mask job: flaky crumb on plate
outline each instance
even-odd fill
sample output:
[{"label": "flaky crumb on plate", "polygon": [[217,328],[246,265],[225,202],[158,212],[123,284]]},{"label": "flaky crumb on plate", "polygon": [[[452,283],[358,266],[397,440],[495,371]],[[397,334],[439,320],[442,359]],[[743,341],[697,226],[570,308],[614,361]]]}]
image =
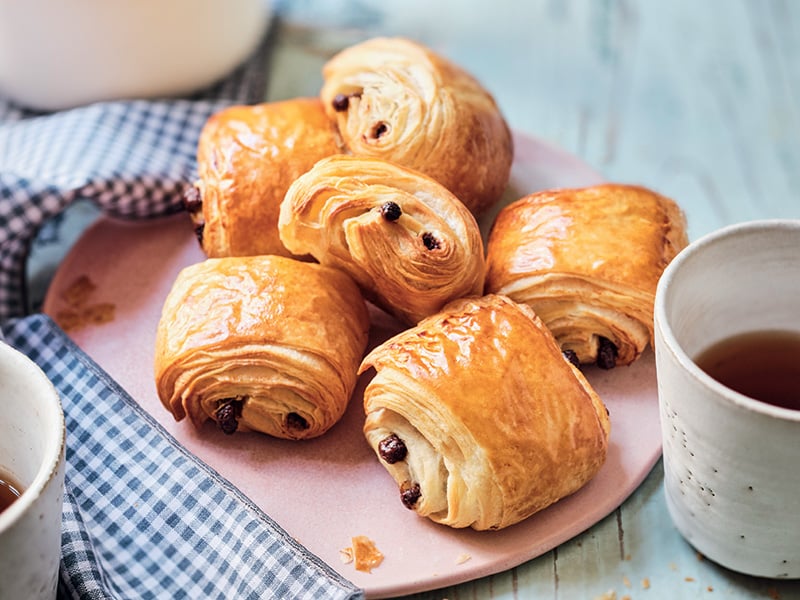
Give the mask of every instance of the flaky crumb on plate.
[{"label": "flaky crumb on plate", "polygon": [[340,550],[340,556],[344,564],[354,563],[355,569],[362,572],[371,573],[372,569],[377,567],[382,563],[384,556],[378,549],[374,542],[365,535],[351,537],[351,546]]},{"label": "flaky crumb on plate", "polygon": [[54,321],[65,331],[73,330],[88,324],[101,324],[114,320],[115,305],[110,303],[90,303],[91,297],[97,286],[85,275],[81,275],[74,279],[60,294],[60,298],[68,307],[57,311]]}]

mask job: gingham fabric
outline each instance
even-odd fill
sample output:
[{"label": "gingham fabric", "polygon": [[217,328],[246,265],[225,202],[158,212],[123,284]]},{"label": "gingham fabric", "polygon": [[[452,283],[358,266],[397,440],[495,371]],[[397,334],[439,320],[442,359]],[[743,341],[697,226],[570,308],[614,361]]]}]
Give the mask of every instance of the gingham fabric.
[{"label": "gingham fabric", "polygon": [[195,177],[195,156],[199,132],[210,115],[233,103],[253,103],[265,98],[266,53],[270,41],[266,38],[251,58],[222,82],[189,98],[168,100],[104,102],[61,112],[44,114],[23,110],[0,97],[0,322],[9,317],[24,315],[26,310],[25,264],[30,245],[40,226],[76,199],[83,198],[93,200],[108,214],[126,218],[144,218],[160,216],[181,209],[181,193]]},{"label": "gingham fabric", "polygon": [[27,355],[42,368],[61,394],[67,429],[65,502],[62,523],[62,554],[58,599],[170,599],[363,598],[363,593],[296,542],[289,535],[220,475],[191,455],[65,335],[57,325],[43,314],[8,320],[3,329],[6,341]]},{"label": "gingham fabric", "polygon": [[67,458],[59,598],[139,600],[151,599],[361,598],[364,594],[296,542],[238,490],[188,452],[162,428],[45,315],[24,316],[27,309],[25,275],[27,254],[39,228],[77,199],[90,199],[108,214],[125,218],[152,218],[180,210],[183,190],[196,176],[195,154],[200,130],[210,115],[231,104],[259,102],[265,95],[267,38],[251,58],[221,83],[190,98],[107,102],[50,114],[27,111],[0,98],[0,323],[8,343],[26,353],[42,368],[61,393],[67,427]]}]

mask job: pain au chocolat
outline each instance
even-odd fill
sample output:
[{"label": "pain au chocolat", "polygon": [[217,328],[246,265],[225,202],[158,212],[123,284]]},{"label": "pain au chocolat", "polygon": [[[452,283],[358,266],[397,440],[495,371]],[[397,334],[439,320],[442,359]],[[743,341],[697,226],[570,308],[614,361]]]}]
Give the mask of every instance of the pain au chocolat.
[{"label": "pain au chocolat", "polygon": [[280,256],[211,258],[182,269],[164,303],[157,331],[155,349],[155,379],[159,399],[178,421],[187,416],[197,428],[212,418],[226,434],[249,429],[285,439],[305,439],[322,435],[342,417],[357,380],[357,370],[367,343],[369,320],[366,305],[355,283],[344,273],[327,267]]},{"label": "pain au chocolat", "polygon": [[603,184],[584,188],[551,190],[530,194],[502,208],[493,224],[487,246],[486,292],[502,294],[531,307],[553,333],[563,349],[582,364],[595,363],[603,368],[629,364],[638,358],[653,338],[653,308],[657,283],[665,267],[688,242],[684,214],[673,200],[640,186],[617,184]]},{"label": "pain au chocolat", "polygon": [[185,193],[184,204],[194,222],[198,238],[205,253],[208,257],[247,256],[266,254],[291,255],[280,242],[277,226],[280,204],[290,184],[318,160],[342,150],[335,126],[326,115],[318,98],[298,98],[254,105],[229,107],[211,116],[201,131],[197,149],[198,181]]},{"label": "pain au chocolat", "polygon": [[320,95],[327,113],[336,123],[349,153],[380,158],[423,172],[440,182],[458,197],[475,215],[480,215],[500,199],[508,182],[513,156],[513,144],[510,131],[493,97],[477,80],[463,69],[419,43],[407,39],[382,37],[368,40],[344,49],[323,66],[323,84]]},{"label": "pain au chocolat", "polygon": [[484,249],[480,231],[473,215],[456,197],[437,181],[418,172],[381,159],[348,155],[336,155],[320,161],[291,185],[281,206],[278,231],[285,247],[295,254],[309,254],[321,263],[345,271],[358,283],[367,299],[408,324],[415,324],[422,318],[438,311],[447,301],[464,296],[481,293],[484,279]]},{"label": "pain au chocolat", "polygon": [[498,295],[455,300],[437,314],[384,342],[365,357],[359,371],[376,370],[364,391],[365,422],[363,431],[372,448],[399,488],[399,500],[425,518],[456,528],[499,529],[517,523],[581,488],[598,472],[606,457],[610,427],[607,410],[584,376],[563,354],[552,335],[529,307]]}]

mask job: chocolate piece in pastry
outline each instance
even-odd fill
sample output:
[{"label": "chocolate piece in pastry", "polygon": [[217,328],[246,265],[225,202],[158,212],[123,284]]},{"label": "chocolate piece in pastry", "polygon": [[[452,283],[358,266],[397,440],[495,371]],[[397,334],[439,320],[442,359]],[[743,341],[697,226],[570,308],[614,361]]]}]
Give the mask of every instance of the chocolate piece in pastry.
[{"label": "chocolate piece in pastry", "polygon": [[420,173],[380,159],[337,155],[319,161],[311,170],[297,179],[289,189],[281,207],[279,230],[284,245],[295,254],[310,254],[320,262],[347,272],[359,284],[367,299],[409,324],[436,312],[449,300],[482,292],[485,268],[483,242],[475,218],[458,199],[438,182]]},{"label": "chocolate piece in pastry", "polygon": [[487,247],[487,292],[504,294],[519,302],[528,304],[552,331],[563,349],[574,353],[580,363],[595,363],[604,368],[629,364],[639,357],[653,337],[653,306],[657,283],[665,267],[687,243],[685,216],[675,202],[643,187],[617,184],[604,184],[585,188],[543,191],[526,196],[502,209],[494,222]]},{"label": "chocolate piece in pastry", "polygon": [[280,242],[277,225],[280,203],[291,183],[321,158],[338,152],[341,148],[335,127],[327,117],[318,98],[299,98],[290,100],[227,108],[209,118],[201,133],[197,151],[199,180],[185,193],[184,204],[192,218],[204,252],[210,257],[245,256],[269,254],[290,255]]},{"label": "chocolate piece in pastry", "polygon": [[365,303],[355,283],[345,273],[312,263],[277,256],[208,258],[181,271],[165,301],[157,331],[155,351],[155,378],[159,399],[178,421],[187,415],[196,427],[213,418],[224,432],[252,430],[287,439],[302,439],[320,436],[338,421],[343,414],[356,383],[359,363],[366,347],[369,322]]},{"label": "chocolate piece in pastry", "polygon": [[400,502],[433,521],[458,528],[498,529],[517,523],[584,486],[605,462],[610,426],[607,410],[580,371],[565,358],[555,340],[530,308],[495,294],[479,298],[455,300],[434,316],[384,342],[364,357],[361,373],[374,366],[376,373],[364,390],[365,423],[364,432],[369,444],[399,487]]},{"label": "chocolate piece in pastry", "polygon": [[425,173],[446,186],[478,216],[500,199],[509,179],[513,155],[513,144],[509,129],[493,97],[476,79],[459,67],[420,44],[401,38],[375,38],[347,48],[330,59],[323,67],[323,84],[320,96],[330,117],[335,119],[347,148],[354,155],[379,157]]}]

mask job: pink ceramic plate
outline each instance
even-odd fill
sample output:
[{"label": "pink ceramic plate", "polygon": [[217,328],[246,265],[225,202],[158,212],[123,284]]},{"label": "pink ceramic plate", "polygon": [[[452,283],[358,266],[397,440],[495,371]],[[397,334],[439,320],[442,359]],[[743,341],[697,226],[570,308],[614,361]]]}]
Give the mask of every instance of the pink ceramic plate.
[{"label": "pink ceramic plate", "polygon": [[[186,421],[177,424],[157,399],[153,377],[153,342],[162,304],[180,268],[204,259],[185,214],[168,218],[134,223],[103,219],[87,231],[61,265],[45,303],[45,312],[55,317],[64,306],[63,291],[80,275],[87,275],[97,287],[89,301],[115,304],[114,321],[98,325],[88,325],[70,332],[73,339],[109,373],[187,448],[230,480],[299,541],[373,597],[399,595],[447,586],[506,570],[542,554],[589,528],[618,507],[645,478],[661,454],[654,358],[650,351],[632,366],[606,372],[588,368],[588,377],[605,401],[613,418],[609,458],[597,477],[577,493],[517,525],[498,532],[454,530],[419,517],[400,503],[395,485],[367,445],[361,433],[363,379],[342,421],[321,438],[306,442],[288,442],[257,434],[224,435],[210,423],[198,432]],[[506,202],[538,189],[592,184],[602,181],[599,175],[572,156],[528,137],[516,135],[516,158]],[[369,574],[342,562],[340,552],[357,535],[369,536],[386,557],[383,563]],[[371,343],[375,344],[400,329],[399,325],[376,311]],[[491,222],[492,214],[485,219],[484,228]]]}]

